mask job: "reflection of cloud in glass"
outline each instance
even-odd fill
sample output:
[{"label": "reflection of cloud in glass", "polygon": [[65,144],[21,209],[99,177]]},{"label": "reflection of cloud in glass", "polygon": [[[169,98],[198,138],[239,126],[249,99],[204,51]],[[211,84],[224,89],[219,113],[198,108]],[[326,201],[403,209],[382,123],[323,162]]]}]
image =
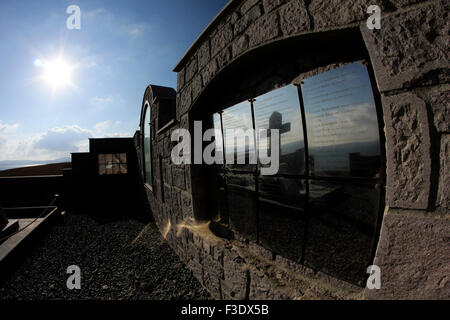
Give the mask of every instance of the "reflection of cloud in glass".
[{"label": "reflection of cloud in glass", "polygon": [[313,166],[313,171],[340,171],[348,172],[350,168],[350,157],[370,157],[360,161],[367,161],[371,157],[379,155],[379,130],[375,104],[371,85],[366,66],[358,62],[308,78],[303,81],[302,92],[305,104],[306,122],[308,134],[308,140]]}]

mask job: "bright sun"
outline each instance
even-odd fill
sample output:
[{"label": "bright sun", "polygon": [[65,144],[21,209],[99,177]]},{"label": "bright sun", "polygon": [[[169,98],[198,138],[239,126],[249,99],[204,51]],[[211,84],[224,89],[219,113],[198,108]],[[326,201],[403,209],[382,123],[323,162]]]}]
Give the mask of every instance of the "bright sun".
[{"label": "bright sun", "polygon": [[73,67],[72,67],[66,62],[61,58],[52,61],[42,62],[43,72],[44,72],[42,78],[48,82],[54,89],[68,85],[71,85],[71,75]]}]

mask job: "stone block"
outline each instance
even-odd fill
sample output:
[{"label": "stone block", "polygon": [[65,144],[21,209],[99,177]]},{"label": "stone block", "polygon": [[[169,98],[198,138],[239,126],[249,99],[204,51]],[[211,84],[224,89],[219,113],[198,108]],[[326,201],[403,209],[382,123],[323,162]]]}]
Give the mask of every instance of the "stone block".
[{"label": "stone block", "polygon": [[218,53],[225,47],[233,40],[233,32],[232,27],[230,24],[226,24],[219,30],[218,30],[216,34],[212,37],[211,42],[211,56],[213,57]]},{"label": "stone block", "polygon": [[210,294],[212,298],[218,300],[222,299],[221,284],[220,279],[215,276],[214,270],[209,269],[206,267],[204,267],[203,280],[203,284]]},{"label": "stone block", "polygon": [[274,281],[274,280],[269,278],[265,275],[259,272],[250,272],[250,283],[249,300],[288,300],[290,297],[285,293],[281,289]]},{"label": "stone block", "polygon": [[186,67],[185,81],[188,82],[192,79],[197,72],[198,70],[198,63],[197,56],[194,56],[188,63]]},{"label": "stone block", "polygon": [[186,192],[181,192],[181,206],[183,213],[183,217],[185,218],[189,218],[193,217],[192,199],[190,194]]},{"label": "stone block", "polygon": [[364,26],[366,26],[365,22],[369,16],[366,12],[369,5],[378,5],[382,11],[386,8],[381,0],[374,0],[369,3],[365,0],[348,0],[344,1],[338,0],[329,1],[317,0],[312,0],[309,6],[309,11],[314,22],[314,28],[320,30],[327,29],[331,29],[361,21],[364,21]]},{"label": "stone block", "polygon": [[214,59],[208,63],[202,71],[202,76],[203,84],[206,86],[216,74],[218,69],[217,65],[217,61]]},{"label": "stone block", "polygon": [[259,1],[260,0],[248,0],[244,2],[240,8],[240,12],[242,16],[243,15],[246,13],[256,5]]},{"label": "stone block", "polygon": [[182,68],[177,74],[177,91],[180,91],[183,87],[185,83],[185,68]]},{"label": "stone block", "polygon": [[263,16],[250,26],[248,30],[249,38],[249,43],[250,47],[256,46],[273,39],[280,35],[279,22],[278,16],[276,12],[272,12],[274,13],[267,14]]},{"label": "stone block", "polygon": [[192,101],[191,96],[191,88],[190,86],[186,86],[181,92],[180,99],[180,109],[181,115],[185,114],[189,109],[191,105]]},{"label": "stone block", "polygon": [[450,91],[447,87],[447,90],[441,91],[436,91],[431,94],[430,99],[430,103],[432,110],[434,118],[434,124],[437,131],[441,133],[446,133],[450,132]]},{"label": "stone block", "polygon": [[172,170],[172,173],[173,185],[183,190],[185,190],[186,187],[185,180],[184,166],[180,165],[178,166],[174,166]]},{"label": "stone block", "polygon": [[203,87],[202,84],[202,79],[200,74],[197,74],[199,75],[195,76],[192,82],[192,100],[195,101],[199,95]]},{"label": "stone block", "polygon": [[248,49],[249,43],[248,35],[246,35],[244,34],[236,39],[233,43],[232,46],[232,57],[234,58],[238,56],[242,53]]},{"label": "stone block", "polygon": [[253,6],[247,13],[243,14],[241,18],[237,20],[234,26],[234,36],[236,36],[240,34],[246,30],[249,25],[262,15],[261,7],[257,6]]},{"label": "stone block", "polygon": [[449,68],[448,45],[449,24],[448,19],[448,8],[446,8],[445,1],[433,1],[426,5],[418,6],[405,11],[396,12],[382,17],[380,30],[369,30],[364,23],[360,26],[374,69],[378,87],[380,92],[411,87],[422,82],[430,84],[441,81],[442,76],[448,78],[444,71]]},{"label": "stone block", "polygon": [[200,70],[209,62],[211,58],[210,53],[210,45],[209,40],[206,40],[200,47],[198,50],[197,54],[198,56],[198,69]]},{"label": "stone block", "polygon": [[271,12],[274,9],[278,7],[287,1],[285,0],[263,0],[263,2],[264,12],[267,13]]},{"label": "stone block", "polygon": [[431,169],[431,154],[430,135],[425,102],[412,93],[405,93],[396,95],[382,98],[385,126],[387,146],[387,205],[392,207],[403,208],[426,209],[428,206],[430,189]]},{"label": "stone block", "polygon": [[439,205],[446,209],[450,209],[450,135],[446,134],[441,137],[441,152],[440,156],[441,162],[440,184],[439,189]]},{"label": "stone block", "polygon": [[245,261],[238,255],[235,252],[227,250],[224,254],[223,260],[224,272],[224,281],[222,281],[222,288],[224,292],[229,296],[238,299],[245,299],[248,285],[249,276],[248,271],[245,267]]},{"label": "stone block", "polygon": [[228,47],[223,50],[217,55],[217,64],[219,68],[220,69],[227,65],[231,59],[231,51],[229,47]]},{"label": "stone block", "polygon": [[295,0],[289,2],[280,9],[280,23],[282,34],[285,36],[301,33],[307,31],[311,29],[311,25],[309,15],[304,0]]},{"label": "stone block", "polygon": [[446,218],[428,217],[419,216],[414,212],[407,212],[401,213],[396,210],[390,210],[385,214],[376,256],[374,264],[381,268],[381,289],[365,289],[365,298],[372,299],[450,299],[450,293],[450,220]]}]

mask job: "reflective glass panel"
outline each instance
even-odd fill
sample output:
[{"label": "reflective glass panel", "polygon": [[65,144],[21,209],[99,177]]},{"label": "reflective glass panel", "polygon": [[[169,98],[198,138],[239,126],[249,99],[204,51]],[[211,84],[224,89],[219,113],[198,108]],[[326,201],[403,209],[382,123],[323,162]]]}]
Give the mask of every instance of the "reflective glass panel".
[{"label": "reflective glass panel", "polygon": [[[256,163],[256,159],[252,119],[251,110],[251,105],[247,100],[224,110],[222,114],[222,118],[224,133],[224,142],[226,158],[226,164],[232,167],[237,167],[241,170],[252,170],[252,169]],[[251,165],[250,162],[254,162]]]},{"label": "reflective glass panel", "polygon": [[225,180],[226,178],[227,207],[229,218],[230,227],[235,230],[248,239],[252,240],[256,240],[257,236],[257,223],[256,210],[255,187],[255,178],[253,174],[227,174]]},{"label": "reflective glass panel", "polygon": [[362,285],[366,275],[366,269],[370,264],[370,257],[376,229],[376,221],[378,213],[380,192],[376,185],[359,185],[311,180],[310,185],[309,222],[305,261],[307,265],[315,269],[354,283]]},{"label": "reflective glass panel", "polygon": [[259,138],[259,130],[263,129],[267,130],[272,129],[279,129],[279,141],[276,142],[280,154],[279,163],[279,169],[278,173],[297,174],[304,174],[305,169],[304,162],[304,145],[303,130],[298,93],[298,89],[294,85],[289,85],[282,88],[274,90],[256,98],[253,104],[254,108],[258,150],[259,154],[271,154],[271,144],[269,140],[264,144]]},{"label": "reflective glass panel", "polygon": [[145,181],[151,188],[152,186],[152,177],[151,154],[151,126],[150,122],[151,116],[151,108],[147,106],[146,113],[144,123],[144,148],[145,170]]},{"label": "reflective glass panel", "polygon": [[304,211],[306,197],[304,180],[288,178],[267,176],[263,176],[259,178],[259,239],[262,244],[276,253],[294,261],[298,261],[301,257],[304,239],[304,233],[306,212]]},{"label": "reflective glass panel", "polygon": [[377,177],[380,167],[380,155],[379,130],[376,109],[370,80],[366,66],[361,62],[356,62],[303,80],[302,93],[304,101],[310,161],[310,171],[316,175],[333,176]]}]

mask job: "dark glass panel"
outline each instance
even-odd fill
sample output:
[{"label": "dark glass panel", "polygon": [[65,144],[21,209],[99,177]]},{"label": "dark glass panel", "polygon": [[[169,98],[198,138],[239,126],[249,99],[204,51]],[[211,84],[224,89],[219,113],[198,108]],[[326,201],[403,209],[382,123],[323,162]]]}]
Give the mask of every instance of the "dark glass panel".
[{"label": "dark glass panel", "polygon": [[305,203],[306,199],[305,190],[305,181],[298,179],[264,176],[259,179],[259,214],[260,218],[259,237],[261,244],[275,252],[285,257],[294,261],[300,261],[304,237],[305,219]]},{"label": "dark glass panel", "polygon": [[304,146],[303,129],[300,108],[298,93],[298,89],[293,85],[289,85],[282,88],[277,89],[256,98],[253,104],[254,108],[257,138],[258,152],[265,154],[270,154],[270,143],[259,143],[259,129],[279,129],[280,135],[279,147],[280,161],[280,165],[278,173],[293,174],[304,174],[305,169],[304,162]]},{"label": "dark glass panel", "polygon": [[[224,110],[222,114],[222,118],[224,137],[224,142],[226,158],[226,164],[229,168],[233,168],[241,170],[254,170],[256,162],[255,146],[254,141],[253,127],[251,111],[251,105],[247,100]],[[235,131],[234,135],[231,130],[243,130],[241,131]],[[252,164],[250,164],[252,158],[254,160]],[[244,135],[244,133],[248,133],[248,135]]]},{"label": "dark glass panel", "polygon": [[[214,129],[216,130],[215,143],[215,149],[216,155],[222,159],[223,159],[224,154],[223,153],[223,147],[222,128],[220,114],[217,113],[213,115],[213,119]],[[220,131],[220,135],[218,134]]]},{"label": "dark glass panel", "polygon": [[257,240],[257,224],[255,190],[255,178],[253,174],[227,174],[225,178],[226,179],[227,207],[229,217],[229,221],[231,229],[236,231],[245,237],[250,240]]},{"label": "dark glass panel", "polygon": [[366,269],[370,264],[370,258],[376,227],[376,223],[379,207],[380,191],[375,185],[359,185],[311,180],[310,187],[309,219],[305,261],[308,266],[345,280],[361,285],[366,276]]},{"label": "dark glass panel", "polygon": [[365,65],[360,62],[356,62],[303,80],[302,93],[304,101],[310,160],[310,170],[313,174],[327,176],[377,177],[380,167],[380,155],[379,132],[376,110],[370,79]]}]

